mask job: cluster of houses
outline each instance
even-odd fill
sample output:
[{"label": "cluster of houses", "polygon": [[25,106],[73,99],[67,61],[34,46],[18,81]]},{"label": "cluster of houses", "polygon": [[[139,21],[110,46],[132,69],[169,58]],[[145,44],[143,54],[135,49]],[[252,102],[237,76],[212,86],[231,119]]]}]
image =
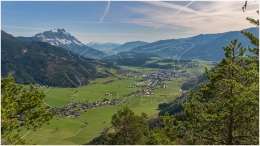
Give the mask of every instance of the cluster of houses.
[{"label": "cluster of houses", "polygon": [[[141,89],[134,91],[131,92],[126,96],[122,98],[106,99],[98,101],[92,103],[82,102],[71,102],[64,106],[60,108],[52,108],[48,106],[45,108],[49,108],[53,111],[55,110],[57,114],[57,116],[61,116],[63,115],[69,117],[76,118],[80,117],[80,112],[86,112],[88,108],[89,109],[99,107],[99,106],[112,105],[118,104],[127,98],[131,96],[144,95],[151,96],[149,95],[154,95],[153,91],[157,85],[161,88],[168,88],[168,86],[165,82],[164,84],[163,81],[168,81],[172,79],[173,78],[183,77],[187,77],[192,80],[196,78],[196,76],[188,76],[188,74],[181,70],[173,71],[162,71],[154,73],[146,73],[139,71],[132,71],[130,72],[126,70],[121,70],[120,72],[122,76],[120,78],[121,80],[126,79],[131,76],[137,76],[142,77],[142,79],[126,87],[129,88],[141,88]],[[116,92],[112,92],[108,93],[104,93],[103,95],[113,97],[117,96]],[[149,84],[143,85],[137,85],[141,82],[145,82],[145,81]],[[114,81],[112,80],[106,82],[103,84],[108,84]],[[183,92],[180,88],[179,92]],[[40,88],[44,87],[46,86],[40,86]]]},{"label": "cluster of houses", "polygon": [[76,109],[77,106],[78,108],[79,102],[72,102],[68,104],[59,109],[58,108],[57,115],[59,116],[64,115],[68,117],[76,117],[76,118],[80,116],[79,112],[80,110],[81,109]]},{"label": "cluster of houses", "polygon": [[144,90],[144,94],[148,96],[150,95],[154,95],[155,94],[151,91],[153,90]]},{"label": "cluster of houses", "polygon": [[[41,87],[34,87],[35,90],[36,88],[36,90],[40,88],[46,88],[43,86],[39,86]],[[52,87],[45,87],[48,89],[52,89]]]},{"label": "cluster of houses", "polygon": [[142,88],[142,86],[133,85],[129,85],[129,86],[126,87],[128,88]]},{"label": "cluster of houses", "polygon": [[116,92],[109,92],[111,93],[106,93],[102,95],[109,96],[116,96]]},{"label": "cluster of houses", "polygon": [[164,84],[161,84],[160,87],[163,88],[168,88],[168,85]]},{"label": "cluster of houses", "polygon": [[199,62],[195,61],[194,62],[188,63],[187,62],[186,67],[190,68],[194,68],[199,66]]},{"label": "cluster of houses", "polygon": [[169,80],[168,81],[175,75],[171,73],[161,72],[157,72],[155,73],[144,73],[142,76],[144,81],[145,80],[152,79],[156,79],[164,81],[165,81]]},{"label": "cluster of houses", "polygon": [[[120,79],[124,79],[130,77],[135,77],[137,76],[142,77],[142,80],[147,80],[156,79],[162,81],[168,81],[172,79],[173,78],[178,79],[176,78],[185,77],[189,77],[188,73],[187,75],[187,70],[183,69],[176,69],[168,71],[162,70],[161,70],[154,72],[144,72],[137,70],[120,70],[117,72],[121,75]],[[194,64],[191,65],[193,66],[198,66],[198,64],[196,63]],[[129,88],[131,88],[130,86]],[[132,88],[134,88],[133,86]]]},{"label": "cluster of houses", "polygon": [[60,108],[55,108],[48,106],[46,106],[46,109],[48,109],[52,111],[56,111],[57,116],[62,116],[62,115],[73,118],[77,118],[80,117],[80,112],[86,112],[88,108],[89,109],[94,108],[101,106],[110,105],[114,105],[120,103],[124,98],[128,98],[126,97],[125,97],[121,99],[117,98],[111,100],[107,99],[105,99],[102,101],[97,101],[92,103],[80,102],[71,102],[64,106]]},{"label": "cluster of houses", "polygon": [[43,86],[45,85],[40,86],[42,85],[37,84],[35,85],[34,86],[34,87],[36,90],[42,88],[52,89],[52,87],[47,85]]},{"label": "cluster of houses", "polygon": [[124,75],[126,77],[130,77],[141,76],[143,73],[141,71],[135,70],[129,70],[123,69],[125,70],[119,70],[118,72],[121,76],[122,79]]},{"label": "cluster of houses", "polygon": [[[132,95],[136,96],[138,94],[149,95],[147,96],[155,94],[151,91],[157,86],[158,86],[165,89],[169,87],[168,86],[165,82],[164,84],[163,81],[170,81],[172,78],[176,80],[176,79],[181,77],[185,77],[190,80],[196,80],[197,78],[197,77],[193,75],[189,75],[186,70],[180,69],[176,70],[166,71],[161,70],[154,73],[146,73],[138,71],[132,71],[131,73],[134,75],[138,75],[143,78],[142,79],[126,87],[129,88],[141,88],[141,91],[138,91],[132,92],[128,95]],[[149,83],[146,85],[137,85],[140,83],[145,81]],[[126,71],[121,75],[127,75],[127,71]]]}]

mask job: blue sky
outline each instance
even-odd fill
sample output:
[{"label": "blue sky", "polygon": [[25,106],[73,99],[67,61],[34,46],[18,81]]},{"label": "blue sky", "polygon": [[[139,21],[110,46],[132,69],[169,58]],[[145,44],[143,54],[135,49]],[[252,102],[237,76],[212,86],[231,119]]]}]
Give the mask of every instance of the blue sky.
[{"label": "blue sky", "polygon": [[202,34],[223,32],[244,29],[254,26],[245,20],[246,17],[259,18],[256,12],[259,8],[259,1],[249,0],[245,14],[241,9],[245,1],[180,1],[165,2],[159,1],[126,2],[120,1],[80,1],[76,2],[62,1],[50,2],[52,1],[38,2],[34,1],[22,2],[1,1],[1,29],[15,36],[32,36],[37,33],[58,28],[63,28],[84,43],[93,42],[112,42],[121,43],[138,40],[150,42],[158,40],[188,37],[203,33]]}]

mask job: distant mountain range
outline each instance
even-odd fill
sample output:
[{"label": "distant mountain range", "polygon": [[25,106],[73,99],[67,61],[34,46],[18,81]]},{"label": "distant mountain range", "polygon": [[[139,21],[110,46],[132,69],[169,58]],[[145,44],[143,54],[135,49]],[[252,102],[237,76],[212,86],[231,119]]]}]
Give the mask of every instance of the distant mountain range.
[{"label": "distant mountain range", "polygon": [[[22,41],[3,31],[1,31],[1,76],[4,77],[13,76],[16,83],[25,84],[33,83],[37,83],[43,85],[55,86],[66,87],[72,87],[89,84],[89,79],[94,79],[98,77],[105,77],[113,75],[110,71],[110,69],[119,69],[111,63],[106,63],[102,61],[94,59],[81,57],[80,55],[73,52],[68,52],[66,49],[49,44],[51,43],[41,42],[26,42]],[[73,42],[76,44],[81,45],[79,42]],[[56,42],[56,46],[59,42]],[[66,43],[71,45],[72,43]]]},{"label": "distant mountain range", "polygon": [[112,42],[105,43],[91,42],[87,44],[86,45],[93,48],[104,52],[108,54],[108,56],[117,53],[125,51],[128,51],[134,48],[147,44],[147,42],[139,41],[134,41],[130,42],[127,42],[123,44],[112,43]]},{"label": "distant mountain range", "polygon": [[[56,29],[37,34],[32,37],[18,37],[16,38],[2,31],[1,38],[1,73],[2,77],[15,76],[15,82],[25,84],[34,83],[47,84],[53,86],[62,86],[67,87],[74,86],[78,83],[82,84],[88,84],[88,79],[99,77],[104,77],[112,75],[108,70],[111,68],[117,69],[115,62],[117,65],[130,66],[157,67],[156,64],[145,64],[155,57],[160,58],[165,58],[186,59],[190,60],[197,59],[209,61],[219,61],[224,58],[223,46],[227,46],[231,40],[238,39],[239,42],[242,42],[242,47],[251,46],[251,42],[238,31],[233,31],[215,34],[202,34],[195,36],[186,38],[163,40],[150,43],[139,41],[128,42],[121,45],[113,43],[88,43],[89,47],[79,41],[79,40],[63,29]],[[252,32],[255,35],[259,36],[259,28],[250,28],[245,30]],[[99,49],[103,48],[111,48],[113,54],[104,52],[93,48],[94,46]],[[97,71],[97,67],[102,68],[98,74]],[[92,58],[97,58],[102,60],[90,59]],[[168,68],[168,66],[163,66],[164,68]]]},{"label": "distant mountain range", "polygon": [[[79,41],[79,40],[63,29],[53,29],[55,30],[46,31],[42,33],[39,33],[32,37],[18,37],[18,39],[28,42],[36,41],[47,42],[53,45],[57,46],[62,47],[72,52],[79,54],[84,57],[91,58],[99,58],[97,59],[105,58],[112,55],[123,52],[133,52],[138,53],[153,54],[157,55],[161,57],[169,57],[177,59],[197,59],[209,61],[217,61],[221,60],[224,56],[224,52],[222,47],[228,45],[232,39],[233,40],[237,38],[239,42],[242,42],[242,46],[251,46],[250,41],[239,32],[241,31],[232,31],[223,33],[211,34],[201,34],[196,36],[185,38],[162,40],[150,43],[145,42],[141,41],[137,41],[127,42],[121,45],[120,44],[108,42],[109,43],[102,43],[92,42],[85,45]],[[259,28],[250,28],[246,30],[248,30],[254,34],[259,36]]]},{"label": "distant mountain range", "polygon": [[[249,40],[242,34],[238,31],[232,31],[228,32],[215,34],[202,34],[195,36],[187,38],[174,39],[157,41],[152,43],[150,43],[131,49],[131,51],[138,53],[147,53],[154,54],[158,55],[162,57],[170,57],[178,59],[178,58],[185,59],[197,59],[209,61],[218,61],[224,58],[224,52],[222,48],[222,47],[227,46],[230,42],[231,40],[238,39],[239,42],[242,42],[242,46],[246,47],[247,46],[251,46],[251,44]],[[259,28],[248,28],[250,29],[245,29],[251,32],[255,35],[259,36]]]},{"label": "distant mountain range", "polygon": [[121,45],[121,44],[111,42],[103,43],[94,42],[90,42],[90,43],[85,44],[90,47],[104,52],[108,53],[112,51],[112,49],[117,47]]},{"label": "distant mountain range", "polygon": [[39,33],[31,37],[16,37],[19,39],[23,41],[30,42],[37,41],[42,42],[46,42],[52,45],[53,45],[64,48],[72,52],[74,52],[78,54],[80,54],[85,57],[92,58],[98,58],[102,57],[106,55],[105,53],[99,50],[97,50],[87,46],[79,41],[78,39],[73,36],[64,29],[53,29],[55,30],[46,31],[42,33]]},{"label": "distant mountain range", "polygon": [[128,51],[134,48],[145,45],[145,44],[149,44],[147,42],[139,41],[134,41],[130,42],[127,42],[113,49],[113,51],[118,52],[116,53],[124,51]]},{"label": "distant mountain range", "polygon": [[[134,66],[139,67],[143,66],[144,67],[148,67],[143,65],[145,65],[146,61],[148,61],[152,59],[152,57],[160,57],[154,54],[139,53],[127,51],[128,52],[120,52],[113,55],[107,56],[102,58],[102,60],[106,62],[110,62],[120,66]],[[157,66],[156,66],[157,68],[159,67]]]}]

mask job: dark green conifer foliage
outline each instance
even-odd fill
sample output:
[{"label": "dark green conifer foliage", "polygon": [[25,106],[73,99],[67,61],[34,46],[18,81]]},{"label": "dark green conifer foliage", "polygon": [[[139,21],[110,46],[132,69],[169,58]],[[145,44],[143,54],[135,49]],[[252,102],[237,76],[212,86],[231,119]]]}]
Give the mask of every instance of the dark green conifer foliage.
[{"label": "dark green conifer foliage", "polygon": [[144,136],[148,131],[148,125],[146,121],[147,117],[148,116],[144,113],[140,116],[133,114],[135,113],[128,108],[129,107],[124,107],[123,110],[118,110],[117,113],[112,116],[111,124],[112,124],[115,130],[115,134],[111,144],[128,144],[132,145],[135,144],[139,144],[144,143],[141,141],[144,141]]},{"label": "dark green conifer foliage", "polygon": [[35,130],[40,127],[45,123],[49,121],[54,115],[52,112],[48,111],[42,107],[43,101],[45,94],[34,89],[35,88],[31,85],[29,90],[24,89],[23,86],[19,86],[15,83],[13,77],[3,78],[1,80],[1,130],[2,144],[31,144],[31,142],[25,140],[18,132],[23,129],[31,130]]},{"label": "dark green conifer foliage", "polygon": [[[242,32],[252,43],[256,47],[252,48],[243,48],[237,40],[231,41],[231,44],[223,48],[225,52],[225,58],[217,66],[217,68],[211,68],[211,71],[206,69],[207,76],[210,82],[206,84],[200,84],[199,87],[200,91],[196,92],[191,90],[190,95],[190,100],[182,105],[184,109],[186,118],[184,122],[181,125],[187,128],[186,134],[187,138],[191,144],[259,144],[259,68],[259,38],[251,33],[250,32],[242,31]],[[246,19],[253,23],[259,26],[259,21],[248,18]],[[251,55],[245,55],[246,50],[250,51]]]}]

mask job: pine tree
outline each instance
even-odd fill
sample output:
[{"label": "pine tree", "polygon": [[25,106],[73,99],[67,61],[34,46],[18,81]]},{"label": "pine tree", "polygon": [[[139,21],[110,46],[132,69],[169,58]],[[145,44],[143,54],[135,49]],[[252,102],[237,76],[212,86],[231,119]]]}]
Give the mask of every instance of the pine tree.
[{"label": "pine tree", "polygon": [[147,119],[147,115],[144,113],[140,116],[133,114],[135,113],[128,108],[129,107],[124,107],[123,110],[118,110],[117,113],[112,116],[111,124],[112,124],[115,130],[115,136],[112,141],[114,141],[110,144],[139,144],[143,143],[144,134],[148,132],[148,124],[146,120]]},{"label": "pine tree", "polygon": [[148,137],[147,142],[146,144],[151,145],[171,145],[176,144],[170,140],[165,134],[163,130],[160,129],[156,132],[152,131],[151,130]]},{"label": "pine tree", "polygon": [[[192,144],[259,144],[259,99],[259,72],[258,74],[259,66],[259,38],[255,36],[250,32],[242,31],[245,36],[250,39],[251,43],[256,47],[252,48],[248,47],[244,49],[237,40],[231,41],[231,44],[223,48],[225,52],[225,58],[218,64],[216,68],[211,68],[211,71],[206,69],[207,76],[210,82],[206,84],[200,84],[199,87],[200,91],[196,92],[191,90],[190,96],[190,100],[182,104],[185,112],[185,120],[181,125],[187,128],[186,135]],[[251,18],[246,18],[252,23],[259,25],[259,21]],[[252,54],[248,55],[244,55],[247,49]]]},{"label": "pine tree", "polygon": [[[166,115],[163,119],[164,121],[164,129],[168,135],[174,141],[178,135],[185,138],[189,144],[259,144],[259,108],[258,104],[259,88],[259,38],[251,33],[246,31],[241,31],[251,42],[254,46],[253,48],[249,47],[245,48],[241,47],[241,43],[237,43],[237,40],[232,41],[230,45],[222,48],[225,50],[225,53],[226,58],[221,61],[216,68],[212,68],[210,72],[206,69],[207,78],[208,76],[210,82],[207,84],[200,84],[199,87],[200,88],[199,92],[191,91],[190,95],[191,99],[187,102],[182,104],[185,112],[185,118],[181,117],[176,121],[176,117],[170,117]],[[255,20],[251,18],[246,19],[259,27],[259,20]],[[251,53],[249,55],[245,55],[246,50]]]},{"label": "pine tree", "polygon": [[25,140],[18,132],[23,129],[31,130],[35,130],[40,127],[47,122],[53,117],[53,113],[43,108],[42,106],[45,95],[43,92],[39,92],[31,85],[29,90],[24,89],[23,86],[19,86],[15,83],[13,77],[3,78],[1,80],[1,130],[2,144],[30,144],[30,142]]}]

